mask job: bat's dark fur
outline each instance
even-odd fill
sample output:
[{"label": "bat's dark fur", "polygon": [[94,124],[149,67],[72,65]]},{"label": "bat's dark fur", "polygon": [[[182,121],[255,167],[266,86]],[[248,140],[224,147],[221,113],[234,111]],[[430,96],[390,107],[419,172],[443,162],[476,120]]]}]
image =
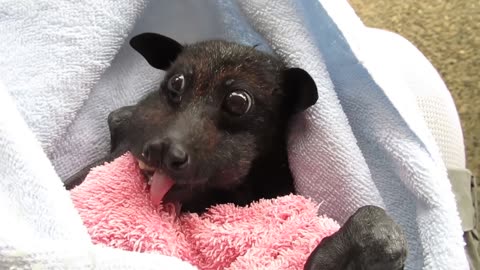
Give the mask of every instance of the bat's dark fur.
[{"label": "bat's dark fur", "polygon": [[[291,117],[313,105],[318,98],[315,83],[308,73],[298,68],[288,68],[278,57],[258,51],[253,47],[222,41],[207,41],[184,46],[169,38],[156,34],[146,33],[132,38],[131,45],[154,67],[166,71],[165,79],[157,90],[147,95],[136,105],[121,108],[111,113],[108,120],[111,134],[112,155],[106,159],[110,160],[127,151],[149,166],[163,169],[176,183],[166,196],[164,200],[181,202],[183,211],[202,212],[214,204],[231,202],[241,206],[262,198],[272,198],[294,192],[293,180],[288,165],[286,141],[287,127]],[[324,240],[314,251],[305,265],[305,269],[403,269],[406,255],[406,244],[400,228],[382,209],[372,206],[367,206],[358,210],[344,225],[339,232]],[[68,189],[80,183],[90,166],[67,182]]]}]

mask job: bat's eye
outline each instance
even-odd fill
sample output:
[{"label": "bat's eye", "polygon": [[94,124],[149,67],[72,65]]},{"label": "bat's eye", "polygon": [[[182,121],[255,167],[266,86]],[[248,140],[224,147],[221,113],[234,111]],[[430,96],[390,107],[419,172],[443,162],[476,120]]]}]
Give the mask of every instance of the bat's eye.
[{"label": "bat's eye", "polygon": [[252,106],[252,99],[250,95],[245,91],[241,90],[237,90],[230,93],[228,95],[225,99],[223,105],[225,110],[234,115],[239,116],[246,114],[251,108]]},{"label": "bat's eye", "polygon": [[181,101],[182,95],[184,91],[185,85],[185,79],[183,74],[177,74],[173,76],[168,80],[167,85],[166,93],[168,97],[171,101],[175,103],[179,103]]}]

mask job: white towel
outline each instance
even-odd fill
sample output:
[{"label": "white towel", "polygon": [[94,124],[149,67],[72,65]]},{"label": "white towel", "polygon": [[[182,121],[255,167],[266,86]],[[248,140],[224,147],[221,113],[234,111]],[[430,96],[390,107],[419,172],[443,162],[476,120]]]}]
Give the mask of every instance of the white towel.
[{"label": "white towel", "polygon": [[[294,1],[226,0],[197,1],[193,0],[153,1],[145,8],[142,0],[80,0],[76,1],[46,0],[5,0],[0,3],[0,79],[7,87],[0,90],[0,177],[0,213],[5,218],[0,220],[0,266],[39,265],[43,267],[73,268],[85,265],[111,270],[122,264],[127,269],[143,269],[147,266],[187,265],[172,258],[116,251],[93,246],[60,181],[89,163],[101,157],[108,151],[109,139],[106,118],[109,111],[135,102],[140,96],[156,87],[164,74],[152,68],[129,47],[125,37],[148,31],[161,33],[185,43],[212,38],[223,38],[249,44],[261,43],[260,49],[276,51],[292,65],[304,68],[315,78],[319,91],[319,102],[293,122],[289,150],[291,166],[299,193],[324,200],[320,211],[343,222],[355,209],[364,204],[375,204],[384,207],[404,229],[408,236],[409,254],[406,269],[468,269],[463,247],[462,233],[454,199],[438,149],[418,110],[413,92],[426,85],[446,92],[442,81],[426,59],[410,44],[403,46],[405,55],[417,55],[400,64],[387,57],[391,52],[376,40],[376,34],[364,26],[345,1],[313,0]],[[412,83],[422,80],[404,79],[405,69],[416,70],[407,74],[423,79],[422,84]]]}]

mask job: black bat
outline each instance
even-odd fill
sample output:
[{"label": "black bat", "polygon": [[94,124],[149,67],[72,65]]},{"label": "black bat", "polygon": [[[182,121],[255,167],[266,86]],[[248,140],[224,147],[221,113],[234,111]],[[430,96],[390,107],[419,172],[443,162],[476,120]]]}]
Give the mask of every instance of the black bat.
[{"label": "black bat", "polygon": [[[142,55],[151,66],[166,71],[165,78],[158,88],[146,96],[135,105],[121,108],[111,113],[108,118],[111,138],[111,154],[104,160],[112,160],[128,150],[134,155],[149,180],[151,197],[181,204],[181,211],[201,213],[213,205],[224,203],[232,203],[243,206],[262,198],[269,199],[295,192],[292,175],[288,165],[287,144],[288,124],[293,116],[315,104],[318,98],[316,84],[309,74],[301,68],[289,67],[277,56],[259,51],[255,47],[219,40],[206,41],[184,46],[172,39],[155,33],[145,33],[134,37],[130,42],[131,46]],[[304,269],[329,269],[394,270],[403,269],[407,254],[405,238],[401,229],[382,209],[375,206],[364,206],[351,216],[338,232],[323,240],[310,256]],[[91,167],[97,164],[92,164],[67,181],[66,186],[70,188],[81,183]]]}]

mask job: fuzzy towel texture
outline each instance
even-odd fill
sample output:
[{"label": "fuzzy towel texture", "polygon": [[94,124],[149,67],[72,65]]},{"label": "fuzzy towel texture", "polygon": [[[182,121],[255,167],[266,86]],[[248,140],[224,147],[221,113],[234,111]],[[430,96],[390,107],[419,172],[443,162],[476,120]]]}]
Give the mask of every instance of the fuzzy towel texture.
[{"label": "fuzzy towel texture", "polygon": [[289,147],[289,159],[298,193],[323,202],[319,211],[341,223],[360,206],[372,204],[382,207],[400,224],[406,233],[409,249],[406,270],[468,269],[463,243],[461,224],[440,152],[417,106],[417,92],[450,114],[455,121],[440,121],[439,125],[451,125],[460,128],[454,104],[437,72],[420,52],[401,37],[365,27],[345,0],[293,0],[277,1],[255,0],[168,1],[118,0],[0,0],[0,80],[5,86],[0,88],[0,215],[0,268],[31,267],[70,269],[80,265],[102,269],[145,269],[183,265],[172,257],[128,252],[98,247],[93,244],[61,181],[88,164],[104,156],[110,150],[106,119],[109,112],[121,106],[133,104],[147,92],[155,90],[164,73],[150,67],[141,56],[129,47],[127,39],[141,32],[157,32],[186,43],[213,38],[222,38],[251,45],[260,44],[259,49],[277,51],[290,65],[305,68],[317,83],[319,99],[316,105],[293,121]]},{"label": "fuzzy towel texture", "polygon": [[110,163],[94,168],[83,183],[71,191],[71,197],[94,243],[131,251],[158,253],[177,257],[189,262],[201,269],[302,269],[309,255],[322,239],[338,230],[339,225],[331,219],[317,216],[318,205],[302,196],[292,195],[270,200],[262,200],[247,207],[238,207],[228,204],[213,207],[206,213],[200,216],[196,214],[185,214],[176,219],[175,211],[167,205],[165,210],[162,205],[158,209],[152,205],[144,178],[138,167],[136,160],[131,155],[127,154]]}]

